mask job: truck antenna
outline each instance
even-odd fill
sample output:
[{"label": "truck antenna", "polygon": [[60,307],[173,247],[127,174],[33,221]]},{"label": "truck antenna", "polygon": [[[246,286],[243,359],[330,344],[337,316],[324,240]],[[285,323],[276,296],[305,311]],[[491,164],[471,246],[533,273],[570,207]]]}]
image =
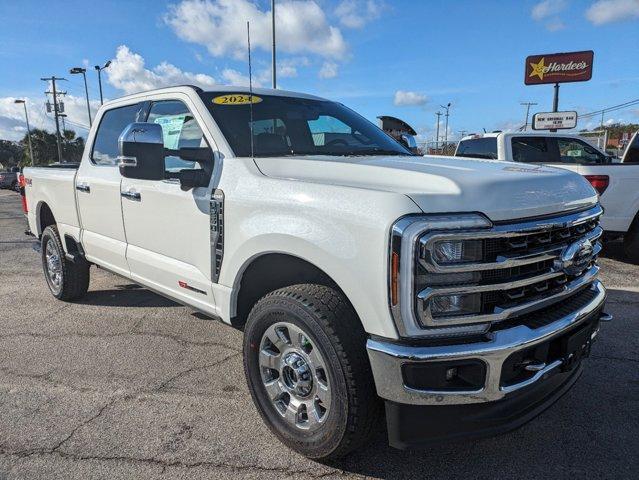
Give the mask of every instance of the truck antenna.
[{"label": "truck antenna", "polygon": [[249,99],[250,121],[250,137],[251,157],[255,158],[254,157],[254,148],[253,125],[253,99],[252,76],[251,49],[250,40],[250,23],[251,22],[247,21],[247,34],[248,56],[249,80]]}]

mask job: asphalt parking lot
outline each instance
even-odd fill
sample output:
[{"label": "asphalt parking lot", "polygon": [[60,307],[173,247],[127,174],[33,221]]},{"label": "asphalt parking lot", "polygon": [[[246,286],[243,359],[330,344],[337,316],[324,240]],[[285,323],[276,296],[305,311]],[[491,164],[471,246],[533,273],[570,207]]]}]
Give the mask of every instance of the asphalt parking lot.
[{"label": "asphalt parking lot", "polygon": [[604,326],[581,379],[558,403],[529,424],[507,435],[469,443],[445,444],[425,451],[401,452],[387,447],[382,427],[373,444],[332,466],[310,461],[282,446],[263,424],[253,406],[243,376],[240,332],[93,267],[89,295],[74,303],[63,303],[51,297],[42,275],[39,256],[31,248],[17,194],[3,189],[0,193],[0,480],[10,479],[225,478],[465,478],[635,478],[639,477],[639,267],[624,263],[618,245],[607,245],[601,273],[609,292],[608,310],[616,319]]}]

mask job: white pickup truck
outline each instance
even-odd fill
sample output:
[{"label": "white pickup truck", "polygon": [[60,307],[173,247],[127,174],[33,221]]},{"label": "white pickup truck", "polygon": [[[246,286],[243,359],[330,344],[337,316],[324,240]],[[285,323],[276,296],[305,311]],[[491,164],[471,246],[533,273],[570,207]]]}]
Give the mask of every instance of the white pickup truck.
[{"label": "white pickup truck", "polygon": [[639,263],[639,139],[636,135],[626,150],[621,162],[615,162],[583,138],[573,134],[538,132],[494,132],[496,133],[474,134],[463,138],[458,145],[455,156],[461,157],[482,158],[550,165],[567,169],[583,175],[600,194],[600,201],[605,211],[601,222],[608,238],[623,237],[626,257],[634,263]]},{"label": "white pickup truck", "polygon": [[88,291],[90,266],[94,264],[243,330],[245,375],[256,407],[272,431],[288,446],[312,458],[336,458],[364,444],[385,414],[390,444],[401,449],[449,439],[490,435],[520,426],[546,408],[577,381],[601,320],[610,319],[603,311],[606,291],[597,277],[601,210],[595,190],[580,176],[562,169],[469,159],[443,159],[418,157],[348,107],[315,96],[275,90],[220,87],[211,92],[185,86],[140,93],[106,103],[98,112],[78,168],[25,168],[26,204],[30,229],[40,241],[44,275],[53,296],[70,301]]}]

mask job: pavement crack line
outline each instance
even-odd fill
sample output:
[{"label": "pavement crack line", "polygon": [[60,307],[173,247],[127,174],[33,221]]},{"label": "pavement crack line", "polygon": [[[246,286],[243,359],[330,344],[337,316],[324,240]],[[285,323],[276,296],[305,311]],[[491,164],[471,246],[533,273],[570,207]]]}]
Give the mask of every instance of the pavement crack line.
[{"label": "pavement crack line", "polygon": [[[129,330],[121,332],[106,334],[98,334],[76,333],[78,332],[59,334],[52,334],[29,332],[21,332],[9,333],[0,335],[0,339],[9,338],[27,337],[51,339],[70,338],[92,338],[103,339],[131,336],[142,336],[162,338],[174,341],[182,345],[203,346],[218,346],[240,353],[242,350],[224,343],[212,341],[195,341],[189,340],[173,335],[154,332],[141,332]],[[136,328],[135,324],[132,328]]]},{"label": "pavement crack line", "polygon": [[59,450],[55,451],[43,451],[31,450],[13,453],[5,452],[0,449],[0,456],[25,458],[35,456],[54,456],[75,461],[88,461],[121,462],[156,466],[163,469],[172,468],[192,469],[196,468],[221,469],[233,472],[248,472],[279,473],[283,475],[303,475],[311,478],[338,477],[348,477],[367,478],[363,475],[351,473],[332,467],[330,472],[316,473],[310,470],[275,467],[270,468],[265,466],[255,465],[240,465],[223,462],[203,461],[189,463],[178,460],[170,461],[159,459],[154,457],[148,458],[140,458],[126,455],[118,456],[80,455]]},{"label": "pavement crack line", "polygon": [[234,357],[240,356],[241,352],[236,352],[229,355],[218,361],[208,364],[199,366],[191,367],[172,376],[167,379],[160,384],[156,387],[151,390],[154,392],[163,392],[171,383],[180,378],[193,372],[204,370],[221,364]]},{"label": "pavement crack line", "polygon": [[61,441],[54,447],[51,449],[50,453],[56,452],[66,443],[72,438],[79,429],[89,424],[94,421],[102,415],[106,409],[114,404],[119,400],[125,397],[117,396],[113,398],[103,406],[99,410],[97,413],[77,426],[70,432],[68,436]]}]

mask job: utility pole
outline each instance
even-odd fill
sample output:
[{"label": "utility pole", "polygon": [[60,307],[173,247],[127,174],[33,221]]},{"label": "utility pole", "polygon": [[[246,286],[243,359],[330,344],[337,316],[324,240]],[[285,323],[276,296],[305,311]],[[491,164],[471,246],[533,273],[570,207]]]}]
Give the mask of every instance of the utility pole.
[{"label": "utility pole", "polygon": [[442,113],[438,111],[434,114],[437,116],[437,120],[436,139],[436,150],[439,151],[439,141],[440,135],[439,137],[440,123],[440,118],[442,114]]},{"label": "utility pole", "polygon": [[275,25],[275,0],[271,0],[272,16],[272,88],[275,89],[277,88],[276,77],[276,48]]},{"label": "utility pole", "polygon": [[451,106],[451,105],[450,101],[446,106],[441,105],[439,106],[445,109],[446,109],[445,118],[445,122],[444,143],[444,148],[446,148],[447,144],[448,124],[449,114],[449,110]]},{"label": "utility pole", "polygon": [[460,139],[465,137],[467,133],[467,131],[465,130],[461,130],[457,132],[460,134]]},{"label": "utility pole", "polygon": [[526,106],[526,114],[525,118],[524,131],[527,131],[527,128],[529,116],[530,107],[538,104],[534,102],[521,102],[520,105],[525,106]]},{"label": "utility pole", "polygon": [[52,86],[52,92],[47,91],[46,94],[53,94],[54,114],[56,129],[57,150],[58,154],[58,162],[62,164],[62,158],[61,137],[60,132],[58,104],[57,97],[58,93],[56,89],[56,81],[63,81],[67,79],[52,76],[50,77],[41,78],[42,82],[43,81],[51,82]]}]

